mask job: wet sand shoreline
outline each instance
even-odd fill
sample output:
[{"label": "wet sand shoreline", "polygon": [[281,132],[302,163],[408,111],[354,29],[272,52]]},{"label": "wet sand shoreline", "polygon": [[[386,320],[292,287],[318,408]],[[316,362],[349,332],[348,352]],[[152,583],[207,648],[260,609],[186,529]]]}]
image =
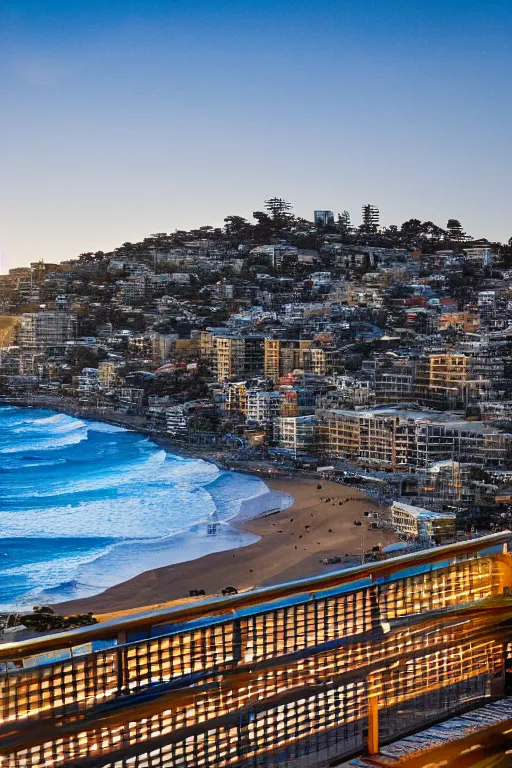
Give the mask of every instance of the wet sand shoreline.
[{"label": "wet sand shoreline", "polygon": [[[377,544],[386,545],[396,540],[392,534],[378,530],[369,530],[370,519],[363,513],[378,510],[377,505],[361,491],[332,482],[321,481],[321,489],[317,488],[318,480],[298,478],[288,479],[264,479],[270,489],[293,496],[294,503],[284,510],[250,519],[231,519],[230,524],[239,530],[259,536],[258,541],[236,549],[211,554],[189,561],[148,570],[95,596],[54,605],[60,613],[68,613],[92,611],[97,615],[163,604],[188,597],[190,589],[204,589],[207,594],[219,594],[224,587],[233,586],[240,591],[256,587],[291,581],[342,568],[343,564],[325,566],[320,562],[321,558],[350,555],[346,565],[351,564],[361,556],[361,548],[367,551]],[[354,521],[359,521],[363,524],[357,527]]]},{"label": "wet sand shoreline", "polygon": [[[194,559],[147,570],[98,594],[53,605],[61,614],[92,611],[96,614],[108,614],[157,605],[188,598],[190,589],[204,589],[207,594],[219,594],[224,587],[233,586],[240,591],[300,579],[353,565],[360,560],[362,548],[367,551],[377,544],[387,545],[397,540],[392,533],[369,529],[370,520],[363,512],[379,510],[378,505],[362,491],[343,485],[300,475],[288,477],[269,467],[267,472],[236,467],[233,471],[257,475],[275,495],[285,494],[293,498],[292,505],[276,512],[271,508],[249,510],[251,499],[246,500],[237,516],[227,522],[233,529],[259,537],[257,541],[246,545],[201,556]],[[35,399],[29,406],[13,399],[3,403],[27,407],[44,407],[80,418],[114,424],[145,435],[168,452],[214,463],[221,469],[229,471],[229,461],[222,462],[209,452],[178,445],[165,436],[155,434],[137,417],[124,416],[75,407],[73,403],[59,402],[47,397]],[[335,556],[347,559],[345,563],[325,566],[320,560]]]}]

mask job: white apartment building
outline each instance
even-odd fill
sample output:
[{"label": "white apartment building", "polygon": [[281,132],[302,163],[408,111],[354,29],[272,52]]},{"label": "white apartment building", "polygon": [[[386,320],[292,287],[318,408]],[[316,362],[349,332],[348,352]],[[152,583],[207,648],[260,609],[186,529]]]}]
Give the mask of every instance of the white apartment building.
[{"label": "white apartment building", "polygon": [[95,368],[83,368],[80,375],[77,378],[77,384],[76,389],[78,393],[83,394],[93,392],[97,390],[99,385],[99,371]]},{"label": "white apartment building", "polygon": [[247,393],[246,419],[262,424],[270,422],[279,417],[280,413],[281,399],[281,393],[276,391],[269,392],[260,390],[250,389]]},{"label": "white apartment building", "polygon": [[290,450],[294,455],[311,453],[314,447],[315,435],[317,421],[315,416],[311,415],[306,416],[288,417],[280,417],[274,420],[274,439],[282,449]]}]

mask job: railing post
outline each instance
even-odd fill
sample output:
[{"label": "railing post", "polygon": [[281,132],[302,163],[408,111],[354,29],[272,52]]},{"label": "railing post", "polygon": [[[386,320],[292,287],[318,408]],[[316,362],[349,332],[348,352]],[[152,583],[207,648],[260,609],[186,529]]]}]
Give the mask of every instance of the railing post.
[{"label": "railing post", "polygon": [[242,659],[242,649],[243,641],[241,627],[241,623],[240,619],[235,619],[233,622],[233,660],[238,664]]},{"label": "railing post", "polygon": [[117,639],[118,643],[116,665],[117,663],[117,691],[119,696],[126,692],[128,679],[127,659],[126,648],[122,647],[126,642],[127,638],[126,631],[119,631]]},{"label": "railing post", "polygon": [[501,652],[501,661],[500,668],[496,671],[491,671],[490,692],[492,697],[501,697],[505,696],[506,686],[506,644],[503,644]]},{"label": "railing post", "polygon": [[367,714],[368,730],[367,751],[370,756],[378,754],[379,750],[379,721],[378,698],[376,693],[372,692],[369,681],[368,686],[368,710]]}]

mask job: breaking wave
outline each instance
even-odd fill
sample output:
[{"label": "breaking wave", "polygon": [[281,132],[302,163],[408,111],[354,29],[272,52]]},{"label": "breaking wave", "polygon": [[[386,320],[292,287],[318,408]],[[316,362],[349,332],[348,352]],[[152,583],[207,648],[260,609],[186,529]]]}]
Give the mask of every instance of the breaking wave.
[{"label": "breaking wave", "polygon": [[[208,462],[169,454],[144,436],[112,425],[84,420],[44,409],[5,406],[0,409],[0,609],[35,603],[42,598],[55,601],[91,595],[148,569],[249,543],[255,538],[236,531],[225,523],[237,513],[245,500],[260,496],[263,504],[268,490],[263,482],[254,477],[223,471]],[[211,520],[219,524],[212,535]]]}]

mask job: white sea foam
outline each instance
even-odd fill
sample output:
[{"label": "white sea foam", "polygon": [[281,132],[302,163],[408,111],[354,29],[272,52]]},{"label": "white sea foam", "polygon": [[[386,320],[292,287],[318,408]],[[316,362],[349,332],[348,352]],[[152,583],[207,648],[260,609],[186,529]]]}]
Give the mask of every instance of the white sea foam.
[{"label": "white sea foam", "polygon": [[[164,450],[146,454],[136,463],[129,465],[121,465],[103,474],[99,473],[89,479],[83,479],[47,482],[42,488],[31,485],[25,488],[19,487],[14,494],[2,493],[4,500],[26,498],[48,498],[111,489],[120,489],[142,483],[148,489],[156,484],[160,486],[168,486],[168,492],[177,486],[192,490],[196,487],[206,485],[216,479],[220,473],[216,466],[200,460],[194,460],[183,463],[171,460]],[[66,461],[58,460],[54,462],[36,462],[23,464],[25,467],[46,466]]]},{"label": "white sea foam", "polygon": [[130,487],[126,493],[119,492],[116,498],[80,502],[72,505],[48,507],[43,510],[24,510],[21,514],[17,511],[0,511],[0,529],[5,538],[33,537],[40,538],[80,537],[100,537],[148,539],[162,537],[188,528],[214,512],[216,507],[206,490],[197,489],[193,492],[180,486],[172,488],[155,486],[150,489],[142,485],[136,492]]},{"label": "white sea foam", "polygon": [[[62,465],[66,464],[66,459],[62,459],[48,460],[40,460],[32,462],[27,461],[23,463],[23,468],[38,467],[46,467]],[[6,499],[9,498],[20,498],[20,492],[10,496],[6,494],[2,494],[2,498]]]},{"label": "white sea foam", "polygon": [[48,450],[53,450],[77,444],[87,439],[87,428],[72,431],[60,437],[56,437],[44,438],[27,443],[22,443],[12,446],[8,446],[0,449],[0,453],[4,454],[34,452]]},{"label": "white sea foam", "polygon": [[30,572],[30,590],[16,603],[27,606],[47,601],[58,602],[94,595],[114,585],[127,580],[147,570],[195,559],[211,553],[246,546],[258,540],[257,536],[240,532],[227,525],[218,526],[216,535],[209,535],[205,526],[198,525],[189,530],[172,536],[149,542],[130,541],[115,544],[107,548],[100,556],[79,558],[66,558],[51,565],[50,573],[38,568],[32,568]]},{"label": "white sea foam", "polygon": [[[244,499],[252,498],[251,510],[266,504],[263,498],[269,490],[263,482],[251,477],[222,472],[214,465],[203,460],[171,456],[146,438],[114,425],[85,421],[61,414],[19,409],[8,415],[0,407],[0,470],[0,531],[5,539],[34,539],[34,550],[25,560],[36,560],[38,543],[43,543],[40,560],[16,564],[17,546],[11,541],[13,560],[0,563],[0,584],[6,584],[2,600],[5,605],[10,584],[22,585],[28,602],[49,589],[54,600],[96,593],[147,569],[200,556],[209,552],[243,545],[253,539],[221,524],[218,537],[206,535],[206,522],[213,519],[222,523],[237,514]],[[69,554],[72,544],[56,544],[53,555],[48,539],[78,539],[76,554]],[[57,457],[48,452],[60,449]],[[28,552],[24,544],[19,551]]]},{"label": "white sea foam", "polygon": [[76,418],[63,414],[57,414],[54,416],[33,420],[30,424],[30,428],[42,429],[48,431],[60,433],[80,429],[87,426],[86,422]]},{"label": "white sea foam", "polygon": [[[13,426],[23,425],[29,423],[28,419],[24,418],[14,420],[2,418],[2,424],[3,428],[11,430]],[[3,409],[3,406],[0,407]]]},{"label": "white sea foam", "polygon": [[59,425],[65,423],[70,423],[80,421],[76,418],[65,414],[60,413],[56,413],[50,416],[31,420],[32,425]]}]

